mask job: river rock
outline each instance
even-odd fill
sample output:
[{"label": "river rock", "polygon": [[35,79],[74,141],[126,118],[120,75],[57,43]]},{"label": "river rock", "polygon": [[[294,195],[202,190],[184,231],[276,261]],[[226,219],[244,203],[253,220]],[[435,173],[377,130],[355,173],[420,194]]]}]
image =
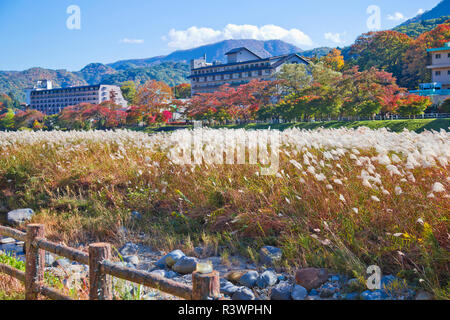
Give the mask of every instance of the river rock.
[{"label": "river rock", "polygon": [[5,244],[16,243],[16,240],[10,237],[5,237],[7,238],[0,239],[0,244]]},{"label": "river rock", "polygon": [[272,288],[270,296],[271,300],[290,300],[291,296],[292,284],[291,284],[287,282],[280,282],[279,284]]},{"label": "river rock", "polygon": [[232,270],[225,275],[225,279],[226,279],[232,282],[233,283],[239,283],[240,278],[246,273],[248,272],[246,271],[236,270]]},{"label": "river rock", "polygon": [[291,296],[292,299],[295,300],[305,300],[308,294],[308,291],[302,286],[298,285],[294,285],[292,289]]},{"label": "river rock", "polygon": [[135,255],[131,255],[133,256],[128,256],[124,257],[124,261],[127,261],[125,262],[130,263],[134,265],[138,265],[139,263],[139,257]]},{"label": "river rock", "polygon": [[245,287],[240,287],[232,296],[232,300],[255,300],[255,296],[254,294],[249,288]]},{"label": "river rock", "polygon": [[264,271],[257,279],[256,284],[259,288],[263,289],[276,284],[278,280],[278,278],[276,274],[274,272],[270,271]]},{"label": "river rock", "polygon": [[416,300],[433,300],[433,295],[430,294],[430,293],[423,291],[419,291],[416,296],[415,299]]},{"label": "river rock", "polygon": [[171,270],[167,271],[166,270],[165,276],[166,278],[171,279],[175,278],[180,276],[180,274],[178,274],[178,273]]},{"label": "river rock", "polygon": [[324,283],[328,280],[328,273],[325,269],[311,268],[304,268],[297,271],[295,277],[297,283],[305,288],[309,291],[312,289],[320,287]]},{"label": "river rock", "polygon": [[155,263],[156,266],[160,268],[169,267],[169,268],[175,265],[181,258],[185,257],[185,254],[180,250],[175,250],[171,252],[164,256]]},{"label": "river rock", "polygon": [[165,270],[154,270],[149,273],[151,274],[162,277],[166,277],[166,273]]},{"label": "river rock", "polygon": [[381,289],[385,290],[385,291],[390,289],[392,285],[397,279],[395,276],[391,275],[386,275],[381,278]]},{"label": "river rock", "polygon": [[142,219],[142,215],[137,211],[132,211],[131,214],[131,216],[133,219],[138,221]]},{"label": "river rock", "polygon": [[172,268],[175,272],[182,274],[189,274],[195,271],[196,269],[198,260],[196,258],[192,257],[188,257],[184,256],[175,263]]},{"label": "river rock", "polygon": [[272,265],[275,263],[280,261],[282,257],[282,250],[276,247],[270,246],[265,246],[260,249],[260,259],[262,264],[267,265]]},{"label": "river rock", "polygon": [[51,253],[47,252],[45,254],[45,265],[48,266],[52,266],[55,261],[55,257]]},{"label": "river rock", "polygon": [[355,292],[351,293],[347,293],[344,297],[345,300],[358,300],[360,298],[360,294],[358,292]]},{"label": "river rock", "polygon": [[60,267],[64,269],[66,269],[70,267],[71,265],[71,261],[69,259],[65,258],[60,258],[53,262],[52,266],[55,267]]},{"label": "river rock", "polygon": [[258,280],[259,275],[257,271],[249,271],[243,275],[239,280],[239,283],[244,286],[251,288],[252,287],[256,284],[257,278]]},{"label": "river rock", "polygon": [[364,300],[382,300],[386,298],[388,298],[387,297],[382,290],[377,290],[373,291],[367,290],[363,292],[362,292],[360,296],[361,299]]},{"label": "river rock", "polygon": [[332,283],[326,283],[322,285],[319,290],[320,292],[320,297],[323,298],[327,298],[332,297],[335,293],[339,292],[339,290],[338,286],[337,286]]},{"label": "river rock", "polygon": [[7,223],[13,226],[17,226],[21,224],[30,220],[34,214],[34,210],[28,208],[26,209],[19,209],[8,212],[6,217]]},{"label": "river rock", "polygon": [[236,286],[231,282],[225,279],[221,278],[220,281],[220,292],[229,296],[232,296],[239,288],[240,287]]},{"label": "river rock", "polygon": [[139,245],[135,244],[131,242],[127,242],[119,251],[122,256],[128,256],[137,254],[139,250]]}]

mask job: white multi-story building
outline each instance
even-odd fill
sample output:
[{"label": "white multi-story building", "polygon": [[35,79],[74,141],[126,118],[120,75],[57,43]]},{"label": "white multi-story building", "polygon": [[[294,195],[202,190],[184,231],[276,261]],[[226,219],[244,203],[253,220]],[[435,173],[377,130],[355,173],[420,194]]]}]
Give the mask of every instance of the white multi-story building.
[{"label": "white multi-story building", "polygon": [[431,65],[427,66],[427,69],[431,69],[432,83],[425,83],[419,84],[420,90],[415,90],[409,91],[412,93],[430,97],[434,105],[438,105],[450,97],[450,42],[447,42],[443,47],[427,49],[431,56]]},{"label": "white multi-story building", "polygon": [[271,81],[274,80],[274,74],[279,71],[282,65],[292,63],[297,63],[309,64],[310,62],[305,58],[297,54],[290,54],[266,58],[262,58],[247,48],[241,47],[232,50],[226,53],[227,57],[227,64],[215,63],[208,63],[205,56],[199,59],[195,59],[191,61],[191,73],[190,77],[192,94],[214,92],[221,86],[228,83],[232,86],[238,86],[249,82],[254,79]]},{"label": "white multi-story building", "polygon": [[123,98],[121,90],[118,86],[110,85],[92,85],[75,87],[59,88],[52,88],[52,82],[48,80],[40,80],[34,88],[27,90],[27,104],[31,109],[35,109],[45,114],[49,115],[58,113],[66,107],[83,103],[99,104],[103,102],[111,100],[116,104],[121,105],[124,109],[128,106],[127,101]]},{"label": "white multi-story building", "polygon": [[447,42],[444,47],[438,48],[426,49],[430,53],[432,57],[432,64],[426,68],[431,69],[432,75],[432,82],[441,84],[441,89],[450,89],[450,42]]}]

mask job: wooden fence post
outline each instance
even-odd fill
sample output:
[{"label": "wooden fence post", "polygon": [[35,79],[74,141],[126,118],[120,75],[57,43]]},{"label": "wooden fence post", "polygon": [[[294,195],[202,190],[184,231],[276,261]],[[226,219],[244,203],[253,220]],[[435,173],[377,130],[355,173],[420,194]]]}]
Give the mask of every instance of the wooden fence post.
[{"label": "wooden fence post", "polygon": [[26,245],[26,260],[25,283],[25,296],[27,300],[36,300],[38,296],[38,292],[34,291],[36,285],[43,281],[44,279],[45,254],[43,250],[33,245],[35,238],[40,237],[44,237],[44,226],[40,224],[27,224]]},{"label": "wooden fence post", "polygon": [[112,284],[111,277],[103,273],[102,275],[100,265],[103,260],[110,260],[111,256],[111,248],[110,244],[106,243],[96,243],[89,245],[89,283],[90,287],[89,290],[89,300],[112,300]]},{"label": "wooden fence post", "polygon": [[213,271],[212,273],[202,274],[198,272],[194,272],[192,275],[193,288],[192,299],[195,300],[199,300],[220,299],[220,279],[218,271]]}]

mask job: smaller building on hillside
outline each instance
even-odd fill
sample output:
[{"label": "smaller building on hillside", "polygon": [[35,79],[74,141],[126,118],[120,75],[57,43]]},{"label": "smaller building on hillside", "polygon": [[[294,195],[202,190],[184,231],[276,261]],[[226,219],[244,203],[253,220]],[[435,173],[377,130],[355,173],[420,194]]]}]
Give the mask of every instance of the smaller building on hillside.
[{"label": "smaller building on hillside", "polygon": [[426,68],[431,69],[432,73],[432,82],[441,84],[441,89],[450,89],[450,42],[447,42],[444,47],[438,48],[426,49],[431,54],[432,60],[432,64]]},{"label": "smaller building on hillside", "polygon": [[39,80],[33,89],[27,89],[27,104],[31,109],[35,109],[45,114],[50,115],[61,112],[66,107],[83,103],[99,104],[106,101],[112,101],[116,104],[121,105],[124,109],[128,106],[127,102],[123,97],[120,87],[112,85],[93,85],[62,88],[53,88],[51,80]]},{"label": "smaller building on hillside", "polygon": [[409,92],[425,96],[429,96],[436,105],[442,103],[445,99],[450,98],[450,42],[447,42],[443,47],[427,49],[427,51],[431,56],[432,64],[426,67],[431,70],[432,83],[423,83],[419,85],[420,90],[413,90]]}]

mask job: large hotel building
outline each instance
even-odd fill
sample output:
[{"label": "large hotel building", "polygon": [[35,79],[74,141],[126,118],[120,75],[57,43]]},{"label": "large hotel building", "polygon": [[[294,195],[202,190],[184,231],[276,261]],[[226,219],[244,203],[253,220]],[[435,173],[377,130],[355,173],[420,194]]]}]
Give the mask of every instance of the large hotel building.
[{"label": "large hotel building", "polygon": [[208,63],[205,56],[199,59],[195,59],[191,61],[191,74],[189,78],[191,82],[192,94],[214,92],[221,86],[227,83],[233,86],[238,86],[249,82],[254,79],[263,80],[273,80],[276,72],[280,69],[283,64],[297,63],[309,64],[310,62],[305,58],[297,54],[290,54],[266,58],[261,57],[245,47],[241,47],[232,50],[226,53],[227,59],[227,64],[213,63]]},{"label": "large hotel building", "polygon": [[125,108],[127,107],[127,101],[123,98],[121,90],[118,86],[110,85],[92,85],[75,87],[59,88],[52,88],[52,82],[48,80],[40,80],[33,89],[27,89],[27,104],[31,109],[35,109],[45,114],[50,115],[58,113],[67,106],[71,106],[83,103],[99,104],[103,102],[111,100]]}]

